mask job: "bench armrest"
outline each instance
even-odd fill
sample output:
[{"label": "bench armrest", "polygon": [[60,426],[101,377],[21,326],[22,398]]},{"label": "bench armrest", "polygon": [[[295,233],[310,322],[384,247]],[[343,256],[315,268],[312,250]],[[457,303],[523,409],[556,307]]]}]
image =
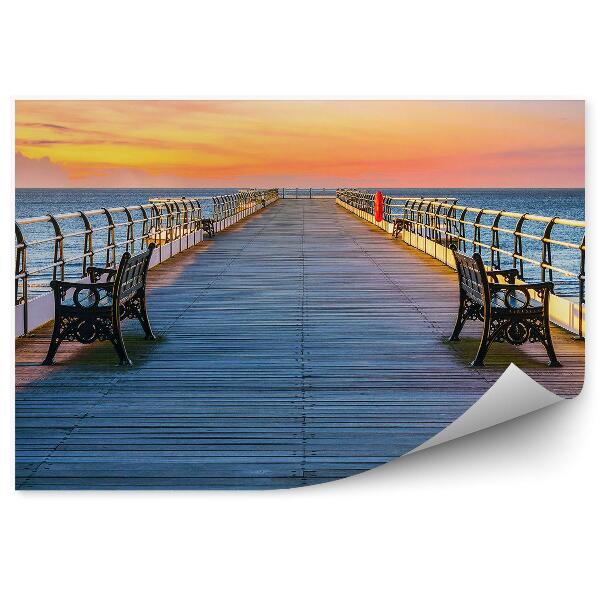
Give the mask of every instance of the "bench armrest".
[{"label": "bench armrest", "polygon": [[117,269],[113,268],[106,268],[94,267],[92,266],[87,268],[86,272],[90,279],[93,283],[97,282],[103,274],[107,274],[107,281],[113,279],[117,272]]},{"label": "bench armrest", "polygon": [[539,301],[542,306],[546,306],[550,294],[554,288],[553,282],[535,282],[537,283],[507,284],[491,283],[489,287],[492,299],[503,304],[506,309],[521,311],[535,307],[533,301]]},{"label": "bench armrest", "polygon": [[505,277],[508,280],[509,284],[514,284],[515,279],[519,276],[519,272],[515,267],[510,269],[494,270],[486,271],[487,276],[491,278],[495,283],[499,283],[498,281],[498,277],[501,276]]},{"label": "bench armrest", "polygon": [[[105,298],[110,298],[110,303],[112,303],[112,294],[114,290],[114,282],[92,283],[86,283],[58,280],[51,280],[50,286],[54,292],[55,300],[58,305],[66,304],[67,295],[67,291],[73,290],[72,301],[74,306],[81,308],[97,308]],[[89,291],[87,299],[92,301],[82,305],[79,297],[82,291]]]},{"label": "bench armrest", "polygon": [[554,282],[531,282],[533,283],[514,284],[510,284],[490,283],[490,291],[494,292],[499,291],[530,291],[541,292],[546,291],[552,292],[554,288]]}]

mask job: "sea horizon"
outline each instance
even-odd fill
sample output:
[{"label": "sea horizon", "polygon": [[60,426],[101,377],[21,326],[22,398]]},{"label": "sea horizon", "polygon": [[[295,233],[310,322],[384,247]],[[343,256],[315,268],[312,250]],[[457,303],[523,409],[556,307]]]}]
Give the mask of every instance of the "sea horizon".
[{"label": "sea horizon", "polygon": [[[518,187],[508,186],[486,186],[482,187],[476,186],[359,186],[350,185],[336,187],[310,186],[306,187],[290,186],[278,187],[274,189],[305,190],[311,189],[322,190],[320,189],[331,190],[345,188],[368,189],[454,189],[477,190],[585,190],[585,186],[522,186]],[[111,187],[88,186],[66,187],[15,186],[15,190],[130,190],[177,189],[185,190],[194,189],[214,190],[247,188],[258,189],[267,189],[259,186],[245,185],[233,186],[212,187],[198,186],[155,186],[151,187],[143,186]]]}]

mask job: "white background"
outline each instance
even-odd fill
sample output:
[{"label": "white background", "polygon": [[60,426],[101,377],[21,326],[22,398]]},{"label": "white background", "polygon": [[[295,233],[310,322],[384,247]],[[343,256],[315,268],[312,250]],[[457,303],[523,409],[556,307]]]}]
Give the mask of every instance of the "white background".
[{"label": "white background", "polygon": [[[589,2],[410,2],[264,2],[80,2],[53,1],[3,3],[0,29],[3,237],[2,399],[0,541],[2,548],[0,590],[5,598],[364,598],[590,598],[598,592],[600,398],[598,394],[596,309],[591,305],[587,387],[583,396],[494,429],[407,458],[346,481],[294,491],[210,493],[14,493],[14,449],[12,300],[13,238],[13,100],[22,97],[167,98],[372,98],[538,98],[587,100],[588,131],[587,210],[592,226],[597,217],[593,155],[598,136],[598,21]],[[596,243],[591,228],[588,301],[597,297]]]}]

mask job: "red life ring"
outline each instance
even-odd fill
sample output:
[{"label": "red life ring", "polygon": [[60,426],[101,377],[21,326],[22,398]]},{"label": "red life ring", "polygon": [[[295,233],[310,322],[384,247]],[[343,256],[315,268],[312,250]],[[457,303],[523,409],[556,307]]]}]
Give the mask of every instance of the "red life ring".
[{"label": "red life ring", "polygon": [[373,212],[375,221],[380,222],[383,218],[383,195],[381,191],[376,191],[374,199]]}]

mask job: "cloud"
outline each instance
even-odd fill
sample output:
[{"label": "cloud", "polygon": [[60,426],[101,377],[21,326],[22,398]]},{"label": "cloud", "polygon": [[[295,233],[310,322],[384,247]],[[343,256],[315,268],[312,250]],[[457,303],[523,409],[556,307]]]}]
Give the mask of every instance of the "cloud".
[{"label": "cloud", "polygon": [[66,187],[71,185],[67,172],[61,167],[55,164],[47,157],[36,159],[31,159],[18,152],[15,155],[15,183],[16,187]]},{"label": "cloud", "polygon": [[483,157],[494,159],[531,159],[541,161],[555,159],[582,159],[585,154],[585,150],[583,146],[557,146],[559,147],[537,148],[522,148],[505,151],[501,151],[482,154]]},{"label": "cloud", "polygon": [[15,184],[17,188],[37,187],[41,188],[50,187],[66,188],[71,187],[158,187],[221,187],[225,185],[240,186],[246,185],[243,175],[237,176],[237,169],[233,167],[223,170],[216,169],[201,177],[194,173],[184,174],[156,172],[151,172],[146,169],[126,168],[97,168],[84,172],[69,172],[61,166],[51,161],[48,157],[38,158],[29,158],[17,151],[15,157]]},{"label": "cloud", "polygon": [[26,122],[24,123],[18,123],[17,126],[35,128],[42,128],[63,131],[71,131],[72,128],[56,124],[49,123],[33,122]]},{"label": "cloud", "polygon": [[383,181],[397,184],[466,185],[539,185],[550,186],[583,184],[584,170],[583,105],[554,103],[458,102],[391,102],[120,101],[18,101],[16,115],[16,149],[20,154],[17,183],[24,185],[106,186],[201,185],[242,181],[247,186],[259,181],[287,182],[292,180],[308,186],[313,182]]}]

